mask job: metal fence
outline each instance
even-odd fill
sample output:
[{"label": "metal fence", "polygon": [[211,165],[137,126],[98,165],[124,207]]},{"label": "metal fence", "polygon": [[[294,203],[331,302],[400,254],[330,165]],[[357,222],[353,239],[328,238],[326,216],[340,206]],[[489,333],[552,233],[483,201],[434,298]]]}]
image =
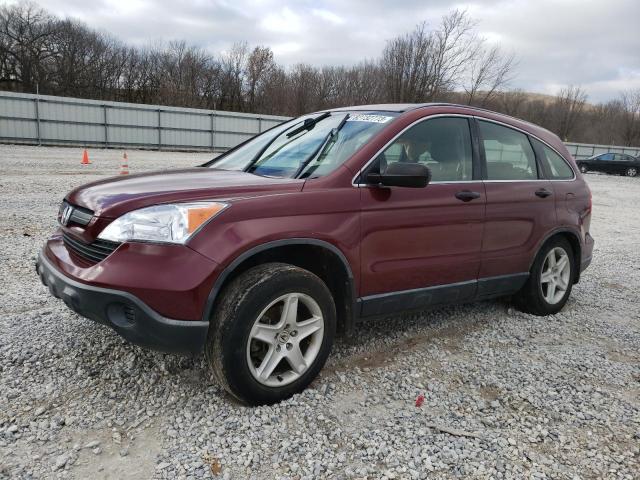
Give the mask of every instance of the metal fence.
[{"label": "metal fence", "polygon": [[[225,150],[289,118],[281,116],[261,115],[198,109],[101,101],[62,97],[5,92],[0,92],[0,142],[42,145],[70,145],[112,147],[125,147],[176,150]],[[640,147],[628,147],[573,143],[565,144],[576,160],[607,152],[626,153],[635,156],[640,156]]]},{"label": "metal fence", "polygon": [[574,158],[579,159],[588,158],[592,156],[611,152],[628,154],[636,157],[640,157],[640,147],[634,147],[612,146],[591,144],[575,143],[564,143]]},{"label": "metal fence", "polygon": [[283,117],[163,106],[147,105],[6,92],[0,92],[0,142],[42,145],[70,145],[110,147],[126,147],[173,150],[225,150],[287,119]]}]

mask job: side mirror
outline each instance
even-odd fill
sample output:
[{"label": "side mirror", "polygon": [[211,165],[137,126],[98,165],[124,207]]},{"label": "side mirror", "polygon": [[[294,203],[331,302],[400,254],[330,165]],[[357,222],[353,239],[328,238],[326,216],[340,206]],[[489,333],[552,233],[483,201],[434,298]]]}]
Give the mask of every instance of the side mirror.
[{"label": "side mirror", "polygon": [[396,162],[388,166],[384,173],[371,173],[366,176],[367,183],[385,186],[391,186],[415,188],[422,188],[427,186],[431,179],[431,171],[425,165],[418,163]]}]

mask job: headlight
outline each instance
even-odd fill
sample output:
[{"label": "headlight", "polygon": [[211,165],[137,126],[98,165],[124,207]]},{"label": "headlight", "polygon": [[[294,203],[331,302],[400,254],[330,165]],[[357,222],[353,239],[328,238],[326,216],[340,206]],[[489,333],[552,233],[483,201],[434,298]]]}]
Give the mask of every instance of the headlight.
[{"label": "headlight", "polygon": [[117,242],[122,242],[130,240],[152,241],[184,244],[197,229],[226,208],[229,204],[218,202],[194,202],[188,203],[158,205],[128,212],[111,223],[99,234],[97,238]]}]

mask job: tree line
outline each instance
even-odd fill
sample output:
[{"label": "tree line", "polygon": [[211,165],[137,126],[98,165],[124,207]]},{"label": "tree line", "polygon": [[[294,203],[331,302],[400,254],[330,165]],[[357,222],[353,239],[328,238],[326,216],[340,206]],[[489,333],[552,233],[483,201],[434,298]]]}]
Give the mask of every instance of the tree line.
[{"label": "tree line", "polygon": [[301,63],[287,68],[277,63],[270,47],[238,43],[218,56],[183,41],[144,47],[134,47],[72,19],[57,18],[31,2],[0,7],[0,89],[5,90],[96,99],[293,116],[332,107],[360,104],[446,101],[484,107],[528,120],[552,130],[565,140],[592,143],[640,145],[640,90],[623,92],[618,99],[595,105],[589,104],[584,90],[576,86],[566,87],[550,98],[508,88],[518,66],[516,57],[478,35],[475,22],[464,12],[456,10],[445,15],[435,27],[420,22],[412,31],[388,40],[379,57],[348,66],[318,66]]}]

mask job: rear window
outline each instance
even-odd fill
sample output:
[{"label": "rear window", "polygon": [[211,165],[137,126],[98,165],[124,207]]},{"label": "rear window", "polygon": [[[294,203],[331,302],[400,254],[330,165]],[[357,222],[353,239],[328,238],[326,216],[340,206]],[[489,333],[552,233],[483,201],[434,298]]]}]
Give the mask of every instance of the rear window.
[{"label": "rear window", "polygon": [[527,135],[513,129],[489,122],[479,121],[480,132],[485,153],[487,166],[487,180],[533,180],[538,178],[537,166],[534,152]]},{"label": "rear window", "polygon": [[544,152],[544,158],[543,159],[546,163],[551,179],[572,179],[574,176],[574,172],[564,159],[552,149],[545,144],[533,138],[532,140],[538,148],[538,151]]}]

